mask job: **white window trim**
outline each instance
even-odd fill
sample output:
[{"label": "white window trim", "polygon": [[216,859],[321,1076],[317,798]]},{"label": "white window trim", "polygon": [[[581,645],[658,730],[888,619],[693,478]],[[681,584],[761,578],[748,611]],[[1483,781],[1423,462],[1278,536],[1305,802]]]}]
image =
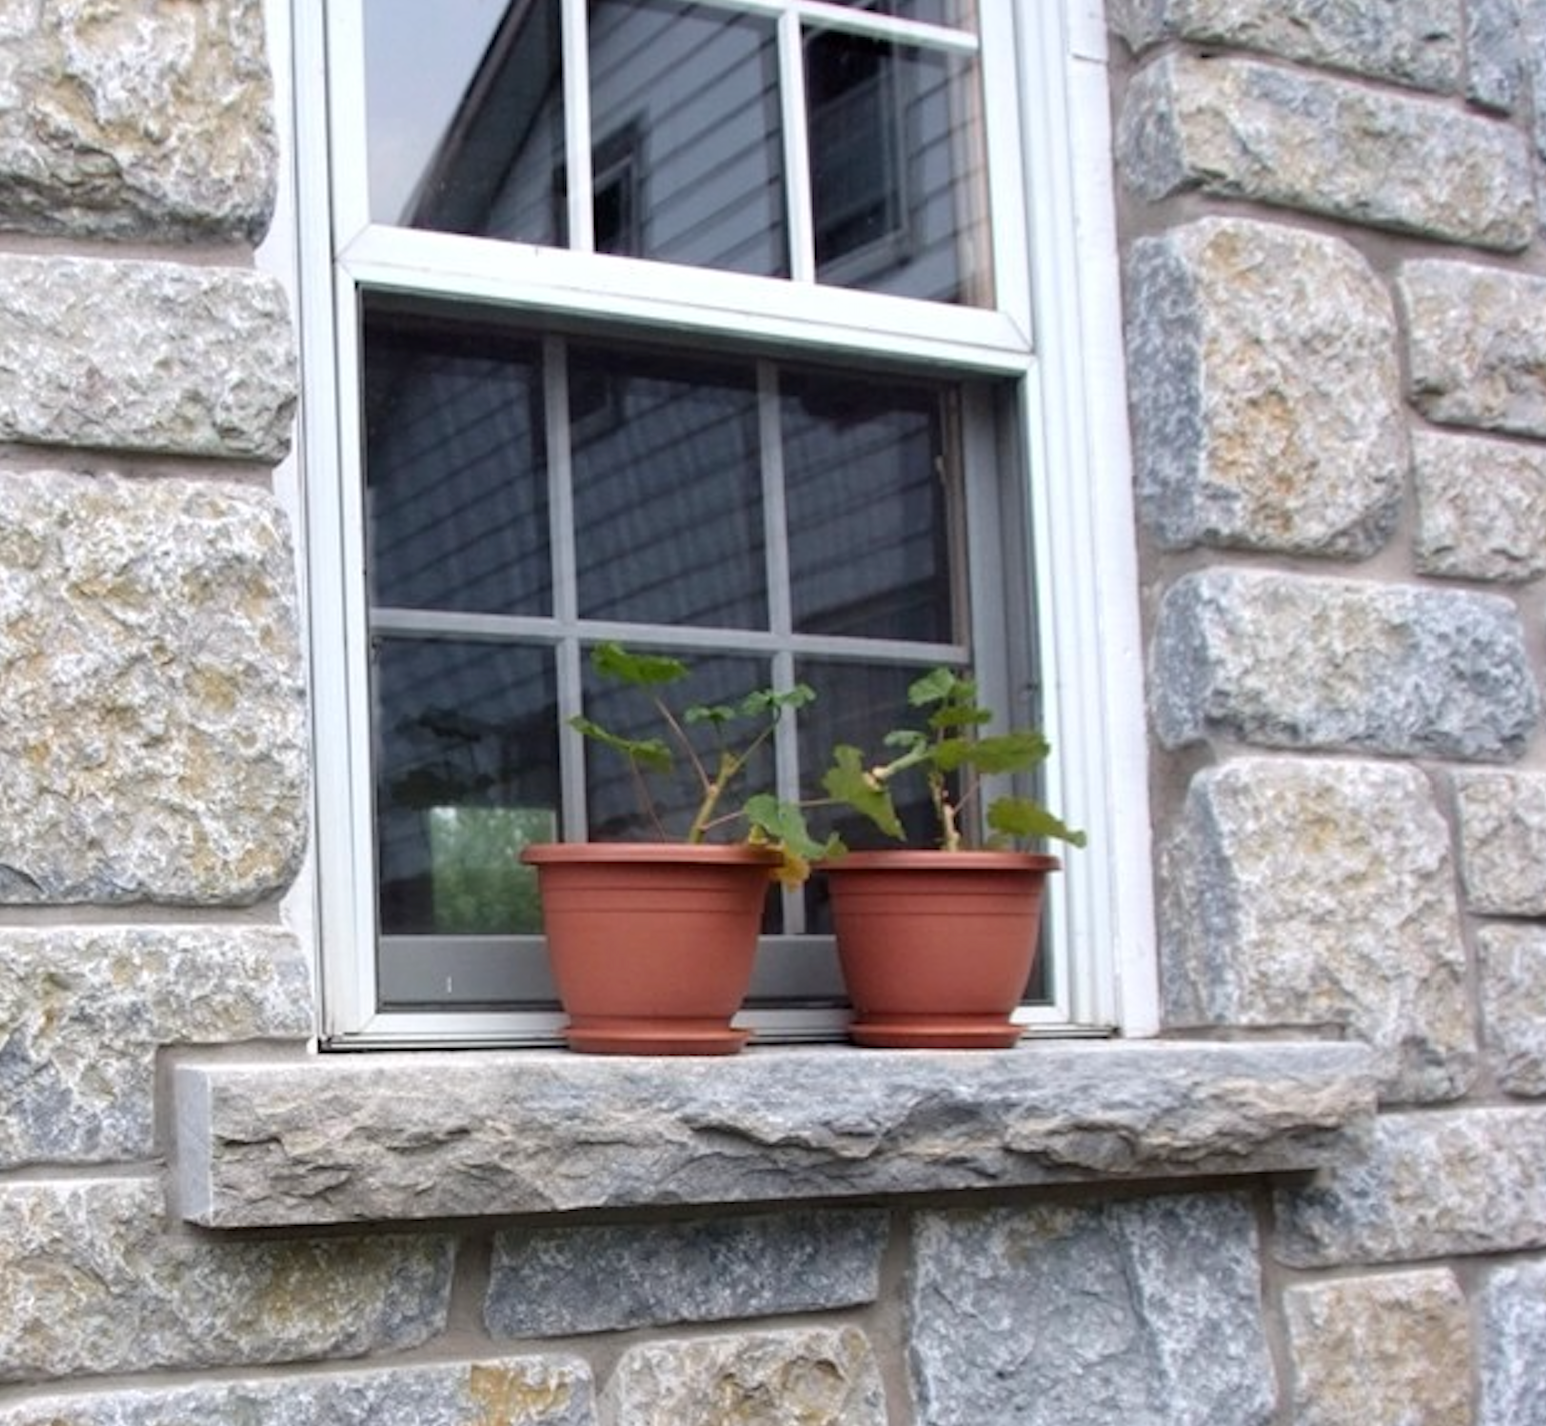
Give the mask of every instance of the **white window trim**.
[{"label": "white window trim", "polygon": [[[1106,38],[1099,0],[1053,0],[1014,8],[1012,45],[984,47],[986,103],[1019,108],[1023,152],[1012,175],[1001,153],[988,155],[997,191],[1025,195],[995,216],[997,240],[1034,255],[1025,265],[1001,264],[999,310],[935,310],[866,293],[782,283],[781,308],[803,316],[772,332],[792,349],[870,350],[877,332],[913,358],[939,360],[961,371],[1021,375],[1026,465],[1059,477],[1032,481],[1029,495],[1038,586],[1058,595],[1037,600],[1040,673],[1048,692],[1046,725],[1054,746],[1048,797],[1091,833],[1076,876],[1055,879],[1052,904],[1075,971],[1054,1005],[1026,1013],[1030,1026],[1069,1034],[1070,1023],[1152,1035],[1158,1022],[1143,674],[1110,148]],[[510,1043],[507,1017],[469,1013],[377,1016],[372,991],[339,949],[359,948],[373,915],[369,888],[354,898],[322,894],[323,884],[357,865],[354,838],[370,834],[368,747],[358,741],[316,757],[315,804],[331,809],[354,804],[352,816],[318,816],[312,854],[285,907],[288,918],[317,951],[327,1039],[343,1033],[350,1044]],[[311,637],[315,743],[338,738],[337,710],[350,717],[349,630],[365,630],[363,570],[346,568],[343,579],[308,580],[308,552],[347,550],[345,502],[360,495],[341,475],[340,450],[357,437],[354,403],[338,403],[337,373],[304,368],[298,452],[276,473],[277,486],[296,524],[303,612]],[[295,106],[322,92],[325,38],[319,6],[267,0],[281,141],[286,151],[274,224],[257,260],[284,281],[295,303],[303,353],[353,331],[353,315],[316,298],[333,287],[327,265],[307,266],[302,252],[326,253],[330,206],[326,165],[298,152]],[[724,291],[745,285],[725,274],[694,272],[691,305],[661,264],[527,249],[526,276],[511,277],[511,244],[461,241],[462,278],[479,295],[541,312],[560,305],[673,328],[727,326]],[[347,248],[348,267],[375,285],[421,289],[439,235],[395,232],[389,245],[365,224]],[[529,1031],[551,1034],[563,1024],[559,1013],[523,1018]],[[1035,183],[1028,193],[1017,169],[1020,161]],[[1033,310],[1036,357],[1026,355]]]}]

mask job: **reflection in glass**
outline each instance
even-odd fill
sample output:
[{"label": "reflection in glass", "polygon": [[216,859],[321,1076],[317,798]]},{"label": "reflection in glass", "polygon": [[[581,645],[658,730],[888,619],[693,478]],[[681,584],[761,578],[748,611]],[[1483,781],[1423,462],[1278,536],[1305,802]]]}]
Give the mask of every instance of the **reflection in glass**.
[{"label": "reflection in glass", "polygon": [[656,623],[743,627],[766,626],[763,519],[759,468],[757,399],[751,366],[724,362],[710,365],[680,358],[654,359],[576,347],[570,354],[571,432],[579,602],[581,616]]},{"label": "reflection in glass", "polygon": [[781,408],[794,626],[801,633],[947,642],[954,638],[946,472],[954,467],[944,453],[939,390],[915,389],[893,380],[838,378],[827,373],[785,376]]},{"label": "reflection in glass", "polygon": [[436,0],[432,22],[419,0],[371,0],[364,5],[370,214],[377,222],[541,243],[557,242],[554,189],[564,158],[559,0]]},{"label": "reflection in glass", "polygon": [[376,605],[497,613],[546,613],[551,601],[540,365],[535,345],[477,329],[411,320],[367,307],[364,403],[371,595]]},{"label": "reflection in glass", "polygon": [[[599,250],[604,229],[617,230],[615,210],[622,199],[635,204],[634,245],[623,250],[663,261],[774,277],[788,273],[777,79],[776,33],[772,21],[700,5],[649,0],[592,0],[589,8],[592,133],[596,149],[594,198]],[[632,154],[626,183],[621,183],[609,145],[631,142]]]},{"label": "reflection in glass", "polygon": [[976,100],[976,65],[970,61],[837,31],[812,31],[804,39],[810,172],[818,281],[945,302],[984,303],[987,260],[980,126]]},{"label": "reflection in glass", "polygon": [[556,826],[558,800],[555,684],[551,655],[545,650],[462,641],[382,639],[377,643],[373,674],[379,911],[383,934],[507,934],[540,930],[533,879],[515,858],[526,840],[552,839]]}]

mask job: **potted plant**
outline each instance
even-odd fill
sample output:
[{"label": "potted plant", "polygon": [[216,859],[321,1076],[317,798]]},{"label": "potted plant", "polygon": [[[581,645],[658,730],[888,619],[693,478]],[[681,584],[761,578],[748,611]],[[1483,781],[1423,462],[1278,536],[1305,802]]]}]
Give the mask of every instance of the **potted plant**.
[{"label": "potted plant", "polygon": [[[769,740],[779,720],[815,698],[810,687],[754,690],[733,703],[674,706],[665,692],[690,674],[683,661],[603,643],[593,650],[591,663],[600,676],[637,690],[652,706],[663,727],[660,737],[627,737],[583,716],[570,720],[575,730],[623,759],[658,841],[543,844],[525,849],[522,859],[535,866],[552,971],[569,1021],[565,1034],[571,1049],[598,1053],[729,1055],[745,1045],[750,1032],[731,1025],[749,987],[769,878],[796,884],[808,874],[811,859],[838,851],[836,840],[818,844],[810,835],[799,807],[763,791],[738,798],[748,765]],[[681,834],[671,836],[650,793],[650,776],[675,773],[684,765],[696,788],[696,805]],[[688,729],[699,728],[712,749],[701,752]]]},{"label": "potted plant", "polygon": [[[886,736],[887,760],[873,761],[852,745],[838,746],[822,784],[831,798],[865,816],[887,836],[904,841],[906,834],[892,794],[899,777],[922,778],[937,833],[933,847],[850,852],[822,865],[829,884],[839,959],[854,1011],[850,1034],[857,1044],[911,1048],[1003,1048],[1015,1044],[1022,1030],[1011,1019],[1035,963],[1046,877],[1061,866],[1056,857],[1011,849],[1012,838],[1054,838],[1082,847],[1085,838],[1028,796],[984,797],[984,778],[1026,773],[1047,758],[1050,746],[1039,731],[1025,729],[989,734],[982,731],[992,720],[972,677],[941,667],[911,684],[908,700],[922,726],[903,727]],[[979,821],[986,826],[985,846],[969,847],[967,831]]]}]

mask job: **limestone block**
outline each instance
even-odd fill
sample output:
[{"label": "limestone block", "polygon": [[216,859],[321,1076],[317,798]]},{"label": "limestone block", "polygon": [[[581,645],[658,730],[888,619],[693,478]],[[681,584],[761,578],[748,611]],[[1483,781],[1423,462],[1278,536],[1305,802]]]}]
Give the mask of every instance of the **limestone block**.
[{"label": "limestone block", "polygon": [[1523,34],[1520,27],[1519,0],[1466,0],[1467,41],[1467,96],[1473,103],[1502,111],[1512,111],[1520,97],[1522,60],[1524,56]]},{"label": "limestone block", "polygon": [[1407,1426],[1474,1426],[1470,1405],[1472,1350],[1468,1309],[1458,1284],[1448,1270],[1431,1270],[1292,1287],[1285,1292],[1284,1309],[1293,1360],[1295,1426],[1369,1426],[1373,1423]]},{"label": "limestone block", "polygon": [[1453,775],[1459,826],[1459,845],[1467,905],[1480,914],[1546,916],[1546,774],[1476,770]]},{"label": "limestone block", "polygon": [[1546,1373],[1540,1369],[1546,1358],[1546,1263],[1538,1260],[1493,1266],[1483,1273],[1477,1297],[1478,1314],[1479,1388],[1476,1426],[1537,1426],[1546,1420]]},{"label": "limestone block", "polygon": [[277,928],[242,926],[215,928],[129,926],[36,930],[0,928],[0,1104],[0,1169],[30,1164],[148,1160],[154,1153],[155,1060],[159,1047],[178,1043],[207,1044],[269,1038],[305,1038],[313,1032],[309,966],[292,934]]},{"label": "limestone block", "polygon": [[1165,1015],[1170,1026],[1336,1026],[1374,1046],[1386,1100],[1441,1100],[1464,1094],[1475,1074],[1475,1050],[1447,832],[1426,780],[1416,769],[1386,764],[1243,758],[1198,773],[1188,793],[1179,831],[1162,853],[1161,967]]},{"label": "limestone block", "polygon": [[1209,218],[1135,244],[1129,271],[1129,370],[1140,508],[1155,537],[1168,548],[1204,544],[1348,558],[1370,555],[1388,539],[1397,518],[1407,459],[1394,318],[1389,296],[1362,258],[1341,240],[1257,222]]},{"label": "limestone block", "polygon": [[415,1346],[445,1330],[455,1244],[449,1237],[380,1237],[221,1242],[178,1235],[165,1228],[163,1191],[154,1179],[113,1178],[78,1181],[24,1181],[0,1186],[0,1383],[169,1368],[188,1369],[356,1356]]},{"label": "limestone block", "polygon": [[1509,1094],[1530,1097],[1546,1097],[1546,927],[1490,924],[1477,933],[1486,1057],[1498,1086]]},{"label": "limestone block", "polygon": [[196,1224],[227,1228],[703,1204],[773,1204],[1025,1185],[1319,1168],[1359,1149],[1375,1098],[1370,1051],[1356,1043],[1064,1042],[958,1055],[788,1047],[716,1061],[636,1058],[624,1063],[560,1052],[331,1056],[285,1061],[180,1063],[171,1074],[177,1137],[177,1211]]},{"label": "limestone block", "polygon": [[[1150,62],[1129,85],[1118,126],[1117,159],[1126,185],[1137,195],[1152,202],[1188,189],[1324,215],[1337,220],[1503,251],[1519,251],[1531,242],[1537,224],[1529,143],[1512,125],[1436,100],[1240,58],[1205,58],[1176,52]],[[1322,7],[1353,13],[1358,6]]]},{"label": "limestone block", "polygon": [[1274,1252],[1280,1260],[1296,1268],[1409,1262],[1452,1255],[1499,1253],[1546,1247],[1546,1107],[1520,1106],[1386,1114],[1379,1116],[1367,1158],[1342,1165],[1307,1188],[1280,1191],[1276,1196],[1278,1234]]},{"label": "limestone block", "polygon": [[0,441],[274,462],[288,451],[298,380],[286,299],[276,279],[251,271],[160,262],[0,254]]},{"label": "limestone block", "polygon": [[918,1417],[934,1426],[974,1426],[1005,1420],[1009,1402],[1018,1426],[1249,1426],[1274,1420],[1274,1376],[1264,1333],[1255,1223],[1249,1203],[1233,1196],[1189,1196],[1087,1206],[1054,1205],[919,1215],[907,1301]]},{"label": "limestone block", "polygon": [[1415,547],[1417,569],[1426,575],[1488,581],[1527,581],[1546,573],[1546,451],[1461,435],[1417,431],[1413,437],[1413,463],[1418,519]]},{"label": "limestone block", "polygon": [[650,1343],[625,1350],[600,1400],[602,1426],[762,1426],[886,1426],[887,1416],[880,1374],[872,1346],[863,1333],[852,1327],[808,1329]]},{"label": "limestone block", "polygon": [[1134,50],[1141,52],[1164,40],[1178,38],[1202,44],[1223,44],[1437,91],[1451,91],[1458,87],[1463,59],[1459,0],[1375,0],[1353,5],[1328,5],[1322,0],[1117,0],[1108,7],[1109,22]]},{"label": "limestone block", "polygon": [[0,902],[242,904],[273,894],[289,884],[303,855],[307,825],[307,746],[292,554],[285,521],[270,494],[243,487],[172,479],[135,481],[48,473],[7,473],[0,489]]},{"label": "limestone block", "polygon": [[1412,400],[1432,421],[1546,438],[1546,279],[1518,272],[1451,261],[1421,260],[1402,265],[1397,292],[1406,317],[1409,347],[1409,389]]},{"label": "limestone block", "polygon": [[496,1238],[484,1319],[495,1337],[541,1337],[831,1309],[869,1303],[878,1296],[880,1260],[888,1238],[888,1217],[877,1210],[791,1213],[673,1223],[502,1232]]},{"label": "limestone block", "polygon": [[1536,724],[1541,699],[1529,665],[1521,621],[1514,605],[1501,597],[1464,591],[1310,578],[1272,572],[1217,569],[1183,576],[1163,596],[1151,653],[1151,685],[1156,732],[1166,747],[1177,748],[1210,739],[1236,740],[1266,747],[1355,751],[1497,762],[1519,756]]},{"label": "limestone block", "polygon": [[0,90],[0,227],[32,233],[114,238],[258,241],[268,226],[274,199],[277,153],[261,0],[207,0],[195,5],[99,5],[86,0],[36,0],[27,6],[9,5],[4,23],[5,65]]},{"label": "limestone block", "polygon": [[65,1395],[43,1395],[0,1408],[0,1426],[207,1426],[211,1423],[239,1423],[243,1426],[494,1426],[596,1426],[589,1368],[575,1357],[542,1355],[364,1371],[213,1382],[163,1388],[143,1387]]}]

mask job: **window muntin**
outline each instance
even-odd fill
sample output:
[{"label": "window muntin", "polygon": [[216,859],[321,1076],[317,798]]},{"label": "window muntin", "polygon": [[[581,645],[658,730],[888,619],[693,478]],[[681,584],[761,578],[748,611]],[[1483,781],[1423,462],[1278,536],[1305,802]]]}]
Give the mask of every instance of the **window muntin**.
[{"label": "window muntin", "polygon": [[445,21],[464,25],[465,42],[438,64],[427,63],[420,11],[408,0],[375,0],[363,11],[370,217],[385,224],[642,257],[707,269],[822,282],[932,300],[985,305],[991,300],[977,35],[965,11],[945,21],[940,3],[840,6],[797,0],[592,0],[583,7],[583,39],[566,31],[561,0],[517,0],[499,15],[480,0],[454,0]]}]

